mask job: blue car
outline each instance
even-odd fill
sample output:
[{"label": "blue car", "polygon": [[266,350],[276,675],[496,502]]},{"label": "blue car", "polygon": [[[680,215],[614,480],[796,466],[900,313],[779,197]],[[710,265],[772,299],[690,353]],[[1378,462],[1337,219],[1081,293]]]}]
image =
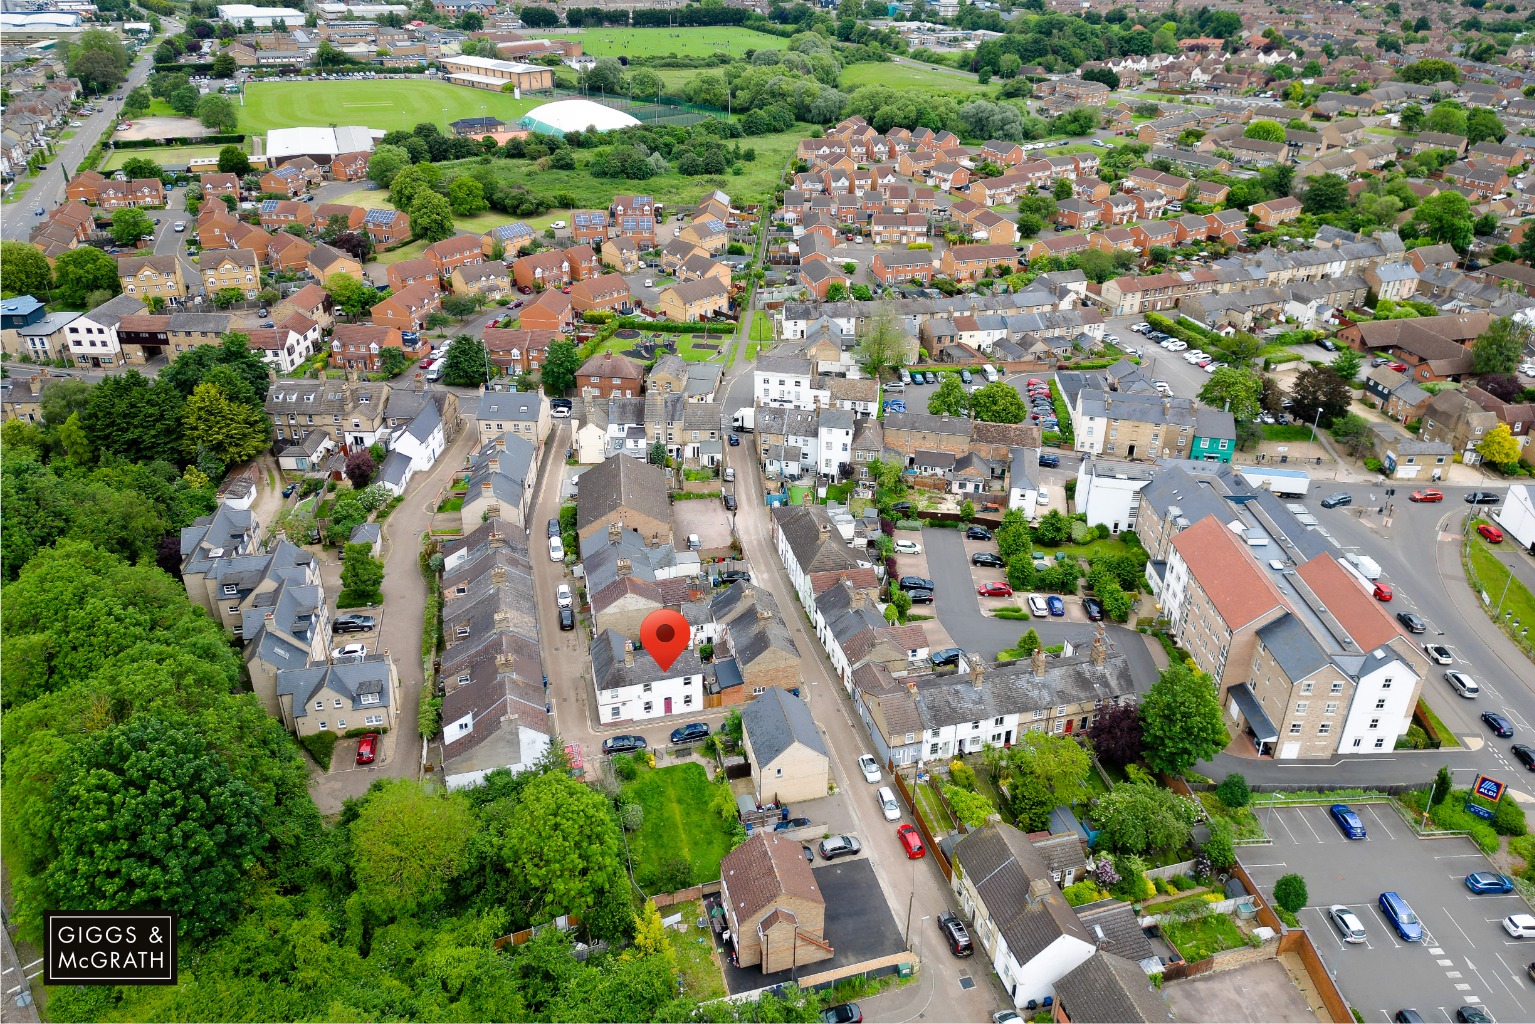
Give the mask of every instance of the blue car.
[{"label": "blue car", "polygon": [[1362,840],[1367,838],[1366,831],[1358,814],[1349,806],[1342,804],[1334,804],[1329,809],[1329,813],[1342,832],[1350,839]]},{"label": "blue car", "polygon": [[903,400],[890,400],[885,403],[885,408],[887,412],[898,412],[903,413],[908,410]]},{"label": "blue car", "polygon": [[1065,613],[1065,608],[1064,601],[1058,596],[1052,596],[1047,597],[1047,604],[1050,615],[1054,617],[1062,617]]},{"label": "blue car", "polygon": [[1394,891],[1380,893],[1378,904],[1382,913],[1403,940],[1410,942],[1418,942],[1422,940],[1423,934],[1421,923],[1404,899]]},{"label": "blue car", "polygon": [[1514,725],[1506,718],[1497,712],[1482,712],[1481,719],[1500,739],[1514,736]]},{"label": "blue car", "polygon": [[1493,872],[1475,872],[1465,877],[1464,882],[1469,891],[1475,894],[1505,894],[1513,891],[1513,882],[1508,876]]}]

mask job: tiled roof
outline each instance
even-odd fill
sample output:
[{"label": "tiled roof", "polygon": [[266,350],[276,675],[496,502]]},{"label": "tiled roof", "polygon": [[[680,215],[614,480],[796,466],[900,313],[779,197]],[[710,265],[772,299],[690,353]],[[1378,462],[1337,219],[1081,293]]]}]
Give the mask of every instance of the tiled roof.
[{"label": "tiled roof", "polygon": [[1172,545],[1188,565],[1192,575],[1229,628],[1234,631],[1254,621],[1276,607],[1285,605],[1284,599],[1247,550],[1242,540],[1214,516],[1207,516],[1177,535]]},{"label": "tiled roof", "polygon": [[739,920],[755,922],[759,913],[784,896],[791,895],[815,904],[823,904],[824,900],[799,841],[774,834],[758,833],[725,856],[720,867],[722,880],[729,893],[731,905]]}]

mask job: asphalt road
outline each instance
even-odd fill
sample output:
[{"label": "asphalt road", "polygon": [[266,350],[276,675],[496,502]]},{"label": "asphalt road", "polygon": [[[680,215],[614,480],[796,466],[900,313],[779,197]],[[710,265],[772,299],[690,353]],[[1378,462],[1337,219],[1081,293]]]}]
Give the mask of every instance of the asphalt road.
[{"label": "asphalt road", "polygon": [[[1461,882],[1466,874],[1494,868],[1468,839],[1415,840],[1401,817],[1386,804],[1356,806],[1369,836],[1364,840],[1346,840],[1322,806],[1294,807],[1261,811],[1273,846],[1244,849],[1242,861],[1265,896],[1271,898],[1273,884],[1281,875],[1295,871],[1307,881],[1309,903],[1298,914],[1348,1001],[1368,1021],[1388,1021],[1399,1008],[1414,1007],[1429,1021],[1451,1021],[1457,1006],[1480,1003],[1499,1021],[1535,1020],[1535,997],[1525,976],[1525,964],[1535,957],[1535,943],[1511,939],[1498,924],[1508,914],[1528,912],[1518,894],[1473,896]],[[1399,892],[1421,921],[1427,935],[1422,943],[1403,942],[1378,908],[1378,895],[1387,890]],[[1344,943],[1326,912],[1332,904],[1347,905],[1359,918],[1367,934],[1365,943]]]}]

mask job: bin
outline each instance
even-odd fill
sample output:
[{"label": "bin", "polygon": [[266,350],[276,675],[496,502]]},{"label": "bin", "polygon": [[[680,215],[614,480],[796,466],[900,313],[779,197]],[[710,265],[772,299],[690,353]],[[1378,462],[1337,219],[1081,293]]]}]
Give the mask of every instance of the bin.
[{"label": "bin", "polygon": [[901,979],[910,979],[913,973],[913,965],[910,963],[899,963],[897,966],[897,977]]}]

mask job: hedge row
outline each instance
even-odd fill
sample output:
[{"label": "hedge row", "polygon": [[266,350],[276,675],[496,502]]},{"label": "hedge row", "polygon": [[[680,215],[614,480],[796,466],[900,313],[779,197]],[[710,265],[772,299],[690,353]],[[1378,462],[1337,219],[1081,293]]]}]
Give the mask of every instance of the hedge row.
[{"label": "hedge row", "polygon": [[124,140],[113,144],[116,149],[123,150],[149,149],[159,147],[175,147],[193,145],[211,145],[242,144],[247,140],[244,134],[206,136],[198,138],[188,137],[165,139]]}]

